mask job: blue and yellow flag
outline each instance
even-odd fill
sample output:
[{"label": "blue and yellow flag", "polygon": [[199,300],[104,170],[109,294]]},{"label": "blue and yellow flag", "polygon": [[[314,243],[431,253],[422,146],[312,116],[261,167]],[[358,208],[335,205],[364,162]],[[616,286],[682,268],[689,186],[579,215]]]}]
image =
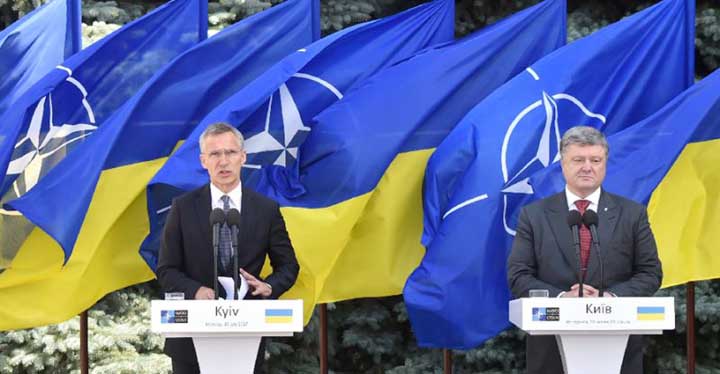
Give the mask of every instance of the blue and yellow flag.
[{"label": "blue and yellow flag", "polygon": [[[398,294],[407,276],[423,254],[419,245],[421,214],[420,190],[424,164],[432,150],[471,106],[526,66],[565,43],[565,1],[549,0],[461,40],[426,49],[409,58],[382,70],[342,92],[342,98],[312,118],[303,115],[305,108],[312,109],[311,103],[299,102],[300,128],[297,121],[241,121],[239,129],[247,134],[248,165],[243,177],[247,185],[280,202],[301,267],[300,278],[285,297],[302,297],[309,304],[363,297]],[[309,90],[319,90],[321,95],[334,95],[327,87],[299,80],[288,84],[291,88]],[[195,187],[207,181],[200,172],[196,149],[192,160],[187,156],[185,170],[195,170]],[[268,105],[252,115],[267,118],[282,117],[282,107],[275,109]],[[344,43],[338,46],[338,51],[368,50],[368,46]],[[372,54],[348,52],[337,56],[350,55],[360,63]],[[229,112],[225,118],[236,124],[233,115],[249,116],[247,112]],[[329,68],[347,60],[322,61]],[[331,84],[343,76],[323,78]],[[405,28],[389,31],[403,35]]]},{"label": "blue and yellow flag", "polygon": [[[285,56],[312,42],[315,28],[312,22],[313,1],[290,0],[238,22],[214,36],[191,48],[165,66],[127,102],[108,118],[94,136],[79,147],[77,152],[65,158],[58,171],[47,175],[34,189],[8,205],[16,209],[60,243],[67,257],[71,256],[79,231],[92,229],[97,236],[105,233],[112,228],[91,220],[95,217],[85,215],[91,205],[104,206],[98,219],[118,218],[134,200],[141,198],[147,183],[179,141],[187,137],[201,119],[216,106]],[[105,190],[96,190],[103,169],[112,174],[127,173],[124,181]],[[140,242],[133,242],[129,235],[120,245],[124,248],[138,248]],[[145,228],[141,218],[135,226],[118,228],[130,232]],[[75,194],[73,199],[61,199],[71,192]],[[58,222],[54,217],[63,214],[63,222]]]},{"label": "blue and yellow flag", "polygon": [[77,52],[82,48],[81,15],[81,0],[54,0],[36,9],[0,32],[0,98],[0,119],[7,108],[37,81],[66,59]]},{"label": "blue and yellow flag", "polygon": [[[56,277],[68,282],[72,279],[85,285],[81,288],[68,288],[54,297],[46,296],[43,303],[55,302],[54,311],[61,305],[64,309],[53,318],[66,318],[90,305],[106,293],[125,286],[151,279],[154,275],[136,251],[147,232],[147,220],[145,210],[145,186],[178,142],[185,137],[212,108],[281,58],[311,42],[317,30],[312,12],[317,9],[315,1],[291,0],[243,20],[188,50],[170,62],[151,78],[136,94],[99,126],[98,130],[48,174],[28,193],[8,204],[19,211],[48,235],[42,234],[36,228],[37,243],[33,235],[23,244],[35,249],[38,242],[51,243],[45,252],[61,246],[68,261],[66,266],[58,270]],[[66,303],[69,294],[83,301]]]},{"label": "blue and yellow flag", "polygon": [[[71,57],[31,87],[0,120],[0,139],[6,139],[0,146],[0,174],[5,177],[2,183],[3,203],[34,190],[50,173],[63,174],[63,168],[54,168],[67,156],[73,156],[83,143],[92,139],[114,112],[134,94],[156,71],[183,51],[205,38],[207,17],[206,2],[202,0],[174,0],[125,26]],[[55,242],[23,216],[6,208],[0,211],[0,246],[5,269],[0,275],[0,330],[35,326],[64,320],[88,307],[107,292],[128,285],[126,278],[134,279],[144,272],[129,268],[114,274],[102,265],[116,254],[107,253],[103,256],[85,252],[63,267],[66,257]],[[54,211],[47,217],[59,226],[72,222],[71,211]],[[71,189],[60,195],[54,195],[55,203],[74,202],[84,191]],[[128,266],[128,261],[117,260]]]},{"label": "blue and yellow flag", "polygon": [[[675,119],[679,125],[697,128],[673,165],[653,193],[648,206],[649,219],[658,245],[658,250],[663,267],[663,288],[692,281],[720,278],[720,254],[714,243],[720,242],[717,227],[720,227],[720,217],[717,213],[720,200],[720,119],[720,69],[715,72],[696,85],[695,92],[688,100],[694,100],[687,116],[678,115]],[[650,165],[656,155],[652,155],[644,160]],[[659,152],[668,152],[665,148]]]},{"label": "blue and yellow flag", "polygon": [[241,129],[247,136],[248,164],[244,174],[245,183],[255,185],[257,179],[271,179],[283,196],[293,196],[302,192],[302,187],[284,182],[298,179],[296,175],[287,178],[282,174],[297,172],[298,147],[304,140],[310,129],[306,126],[314,116],[343,97],[349,88],[383,69],[410,56],[427,47],[452,40],[454,33],[454,2],[447,0],[437,0],[390,17],[345,29],[322,39],[288,57],[230,98],[206,117],[185,143],[168,161],[149,184],[149,212],[153,226],[151,237],[143,248],[143,254],[154,268],[159,245],[156,241],[163,226],[164,212],[178,194],[208,182],[207,172],[198,164],[199,146],[197,140],[207,125],[219,121],[227,121]]},{"label": "blue and yellow flag", "polygon": [[424,183],[424,226],[423,239],[427,252],[420,265],[411,275],[403,292],[413,328],[420,346],[471,349],[508,327],[508,302],[510,298],[506,275],[506,262],[520,209],[536,192],[528,182],[531,175],[559,161],[559,138],[568,127],[582,124],[596,127],[612,134],[653,113],[693,83],[694,2],[685,0],[666,0],[556,51],[531,66],[477,105],[446,138],[429,160]]},{"label": "blue and yellow flag", "polygon": [[[715,237],[715,230],[707,229],[717,223],[713,209],[720,200],[720,194],[716,191],[715,182],[720,173],[715,172],[720,134],[720,71],[716,71],[681,94],[657,112],[638,123],[609,137],[610,153],[606,177],[603,187],[610,191],[643,203],[650,201],[648,211],[663,267],[663,286],[667,287],[691,281],[708,279],[720,277],[720,257],[714,247],[709,247],[703,244]],[[558,163],[531,176],[529,182],[535,191],[533,199],[548,196],[564,188],[565,184]]]},{"label": "blue and yellow flag", "polygon": [[[288,200],[305,194],[298,174],[300,165],[297,161],[302,153],[302,144],[311,132],[312,118],[326,108],[341,99],[351,87],[362,84],[370,76],[432,45],[452,40],[454,28],[454,2],[450,0],[437,0],[419,6],[393,16],[352,27],[324,38],[285,59],[221,105],[204,119],[188,140],[168,161],[149,185],[149,206],[153,233],[143,245],[142,253],[151,265],[156,263],[158,240],[165,211],[172,198],[180,193],[208,182],[207,172],[198,164],[199,146],[197,140],[207,124],[218,121],[226,121],[238,127],[247,137],[245,147],[248,153],[247,167],[243,174],[244,184],[276,199],[286,206]],[[300,283],[309,286],[303,289],[308,293],[288,293],[287,297],[304,297],[308,300],[316,300],[315,290],[312,283],[315,263],[306,261],[305,251],[321,253],[306,244],[297,241],[301,234],[296,223],[288,219],[291,237],[298,252],[301,265]],[[314,302],[306,302],[306,317],[310,317]],[[276,193],[268,192],[269,187]]]}]

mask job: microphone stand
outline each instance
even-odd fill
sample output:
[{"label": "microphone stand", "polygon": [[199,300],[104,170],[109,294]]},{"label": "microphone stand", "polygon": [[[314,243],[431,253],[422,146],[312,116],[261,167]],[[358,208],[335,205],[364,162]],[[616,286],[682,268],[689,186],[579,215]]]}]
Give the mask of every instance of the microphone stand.
[{"label": "microphone stand", "polygon": [[215,298],[217,300],[219,296],[218,281],[218,265],[217,267],[218,262],[219,242],[218,237],[219,239],[220,224],[216,222],[213,226],[213,262],[214,266],[213,267],[213,287]]},{"label": "microphone stand", "polygon": [[239,280],[238,249],[238,239],[239,229],[235,224],[231,228],[232,238],[231,243],[233,262],[233,278],[235,290],[235,300],[239,300],[239,294],[238,290],[239,286],[238,282]]},{"label": "microphone stand", "polygon": [[215,299],[219,298],[218,279],[218,256],[220,241],[220,232],[221,226],[226,220],[226,216],[223,210],[219,208],[215,208],[210,215],[210,222],[212,226],[212,235],[213,257],[213,290],[215,295]]},{"label": "microphone stand", "polygon": [[597,253],[599,263],[600,271],[600,280],[599,293],[599,297],[604,297],[604,287],[605,289],[604,280],[604,268],[603,257],[601,256],[599,243],[597,229],[595,224],[590,224],[589,228],[591,232],[593,247],[593,251]]},{"label": "microphone stand", "polygon": [[231,230],[231,248],[233,261],[232,268],[232,276],[235,287],[235,299],[238,300],[240,299],[237,289],[239,285],[239,268],[238,259],[239,255],[238,244],[239,229],[241,221],[241,216],[238,210],[233,208],[227,212],[227,223]]},{"label": "microphone stand", "polygon": [[578,225],[573,225],[571,227],[576,255],[578,266],[577,270],[578,270],[579,289],[578,296],[580,298],[584,297],[584,293],[583,276],[582,268],[581,253],[579,235]]}]

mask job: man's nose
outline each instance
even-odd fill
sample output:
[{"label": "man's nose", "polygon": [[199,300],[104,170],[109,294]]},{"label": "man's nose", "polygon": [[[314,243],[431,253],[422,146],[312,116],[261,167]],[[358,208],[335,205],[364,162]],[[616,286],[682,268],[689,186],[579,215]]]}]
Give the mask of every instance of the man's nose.
[{"label": "man's nose", "polygon": [[230,154],[227,152],[221,152],[219,157],[219,161],[222,163],[226,163],[229,162],[230,158]]}]

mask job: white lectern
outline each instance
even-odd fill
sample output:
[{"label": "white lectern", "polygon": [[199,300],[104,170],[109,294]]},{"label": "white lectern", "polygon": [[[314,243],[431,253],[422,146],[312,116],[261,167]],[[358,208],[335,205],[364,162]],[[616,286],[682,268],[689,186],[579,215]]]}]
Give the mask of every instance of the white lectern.
[{"label": "white lectern", "polygon": [[303,300],[153,300],[151,304],[151,327],[153,332],[163,334],[166,338],[189,337],[193,339],[200,368],[202,374],[221,373],[252,373],[261,337],[266,336],[290,336],[295,332],[301,332],[303,328]]},{"label": "white lectern", "polygon": [[510,301],[509,308],[510,321],[517,326],[531,335],[556,335],[566,374],[604,374],[619,373],[629,335],[661,334],[663,330],[673,330],[675,326],[674,297],[608,298],[540,298],[523,298]]}]

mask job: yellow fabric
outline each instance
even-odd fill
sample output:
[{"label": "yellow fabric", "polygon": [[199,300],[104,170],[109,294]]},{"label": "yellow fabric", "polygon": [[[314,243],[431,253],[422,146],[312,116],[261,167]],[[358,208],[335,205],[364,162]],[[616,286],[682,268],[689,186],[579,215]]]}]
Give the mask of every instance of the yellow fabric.
[{"label": "yellow fabric", "polygon": [[[420,240],[422,228],[422,211],[421,188],[425,167],[432,149],[399,154],[372,192],[323,209],[281,208],[301,267],[301,273],[294,287],[282,299],[304,299],[304,319],[307,324],[316,302],[330,302],[362,297],[386,296],[400,294],[408,275],[419,263],[424,253]],[[90,307],[107,293],[134,284],[152,279],[154,274],[139,254],[138,248],[148,233],[145,186],[166,159],[165,158],[103,171],[73,253],[66,266],[62,267],[62,252],[58,244],[37,228],[26,241],[8,269],[0,275],[0,330],[38,326],[67,320]],[[264,274],[270,272],[267,265]]]},{"label": "yellow fabric", "polygon": [[166,159],[162,159],[103,171],[72,254],[66,265],[62,267],[63,253],[59,245],[41,230],[36,228],[25,242],[7,270],[0,274],[0,330],[24,328],[60,322],[68,319],[91,307],[94,303],[108,293],[127,286],[152,279],[154,275],[137,251],[148,232],[148,222],[146,208],[145,185]]},{"label": "yellow fabric", "polygon": [[288,298],[304,298],[306,321],[316,302],[323,303],[363,297],[376,297],[400,294],[408,276],[418,265],[425,253],[420,241],[422,230],[422,183],[425,167],[433,150],[421,150],[398,155],[381,179],[376,188],[371,192],[323,209],[281,208],[301,267],[298,283],[284,296]]},{"label": "yellow fabric", "polygon": [[720,169],[720,140],[708,141],[688,144],[652,196],[648,208],[650,223],[658,245],[658,250],[664,273],[662,287],[668,287],[692,281],[720,278],[720,252],[717,247],[720,237]]}]

